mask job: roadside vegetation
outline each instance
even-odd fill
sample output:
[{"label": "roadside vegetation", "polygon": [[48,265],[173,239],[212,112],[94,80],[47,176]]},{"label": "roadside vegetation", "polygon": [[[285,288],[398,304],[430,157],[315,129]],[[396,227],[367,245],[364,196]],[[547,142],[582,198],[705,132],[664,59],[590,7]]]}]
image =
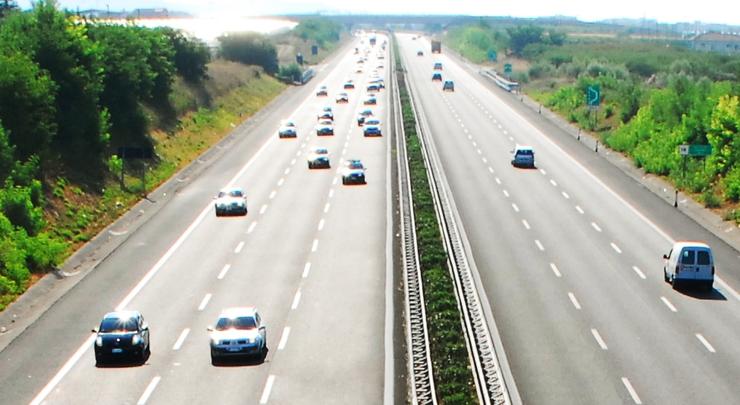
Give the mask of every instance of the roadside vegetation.
[{"label": "roadside vegetation", "polygon": [[[412,109],[405,82],[399,78],[399,85],[413,199],[420,267],[425,295],[424,299],[429,331],[431,357],[433,364],[433,374],[439,402],[443,404],[477,404],[477,396],[462,326],[462,322],[448,265],[448,261],[441,236],[419,137],[416,131],[416,118]],[[396,66],[402,70],[397,43],[393,41]]]},{"label": "roadside vegetation", "polygon": [[[524,92],[578,126],[597,135],[606,145],[631,157],[635,164],[648,172],[667,178],[678,188],[691,194],[709,208],[719,208],[725,219],[740,222],[740,57],[692,51],[686,43],[674,38],[657,41],[643,38],[635,39],[618,31],[615,35],[588,36],[581,33],[572,37],[551,27],[527,26],[495,28],[482,23],[449,29],[447,43],[466,57],[478,63],[489,63],[502,75],[505,62],[513,66],[512,79],[522,83]],[[688,157],[685,170],[677,147],[682,144],[712,145],[712,154],[705,159]],[[601,91],[600,107],[595,111],[586,105],[586,91],[589,86],[599,86]],[[487,62],[488,50],[496,50],[498,57],[497,62]]]}]

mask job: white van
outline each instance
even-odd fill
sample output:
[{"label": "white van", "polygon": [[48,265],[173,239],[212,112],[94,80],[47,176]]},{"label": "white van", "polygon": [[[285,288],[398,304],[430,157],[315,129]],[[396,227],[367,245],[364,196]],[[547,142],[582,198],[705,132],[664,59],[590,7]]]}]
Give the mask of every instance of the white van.
[{"label": "white van", "polygon": [[707,244],[699,242],[683,241],[679,241],[674,244],[670,252],[662,257],[665,259],[664,270],[664,281],[672,283],[674,290],[681,285],[694,283],[702,286],[708,291],[712,291],[715,269],[711,248]]}]

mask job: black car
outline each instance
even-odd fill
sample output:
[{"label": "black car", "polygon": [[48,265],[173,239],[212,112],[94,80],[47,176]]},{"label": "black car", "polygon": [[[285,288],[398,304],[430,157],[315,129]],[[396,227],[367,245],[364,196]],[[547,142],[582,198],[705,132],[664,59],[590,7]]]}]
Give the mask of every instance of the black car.
[{"label": "black car", "polygon": [[97,334],[94,346],[96,365],[102,364],[106,360],[132,358],[143,363],[148,357],[150,353],[150,337],[149,328],[142,315],[137,311],[117,311],[106,314],[103,318],[99,327],[91,331]]}]

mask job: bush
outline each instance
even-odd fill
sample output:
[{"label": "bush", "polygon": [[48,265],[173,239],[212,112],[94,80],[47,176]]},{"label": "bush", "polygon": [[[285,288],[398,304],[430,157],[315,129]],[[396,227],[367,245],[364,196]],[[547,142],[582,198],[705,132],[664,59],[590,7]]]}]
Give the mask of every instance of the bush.
[{"label": "bush", "polygon": [[722,181],[724,189],[724,197],[734,202],[740,201],[740,163],[736,163],[735,167],[732,169]]},{"label": "bush", "polygon": [[278,60],[276,47],[264,35],[253,33],[231,33],[218,38],[221,56],[225,59],[245,64],[261,66],[268,74],[274,74],[278,72]]}]

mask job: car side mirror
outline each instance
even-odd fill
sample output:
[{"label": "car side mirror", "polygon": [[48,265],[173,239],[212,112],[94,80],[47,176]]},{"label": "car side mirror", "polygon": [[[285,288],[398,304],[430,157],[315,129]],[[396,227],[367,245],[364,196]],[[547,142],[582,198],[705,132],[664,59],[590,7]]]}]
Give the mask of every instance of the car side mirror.
[{"label": "car side mirror", "polygon": [[667,260],[668,259],[668,255],[666,254],[665,253],[662,257]]},{"label": "car side mirror", "polygon": [[259,329],[260,330],[262,331],[266,329],[266,325],[264,324],[260,326]]},{"label": "car side mirror", "polygon": [[93,333],[98,333],[98,328],[92,328],[91,331]]},{"label": "car side mirror", "polygon": [[149,325],[146,323],[145,322],[142,326],[142,330],[149,330]]},{"label": "car side mirror", "polygon": [[210,332],[214,331],[214,328],[212,326],[208,326],[207,329],[207,331],[211,331]]}]

